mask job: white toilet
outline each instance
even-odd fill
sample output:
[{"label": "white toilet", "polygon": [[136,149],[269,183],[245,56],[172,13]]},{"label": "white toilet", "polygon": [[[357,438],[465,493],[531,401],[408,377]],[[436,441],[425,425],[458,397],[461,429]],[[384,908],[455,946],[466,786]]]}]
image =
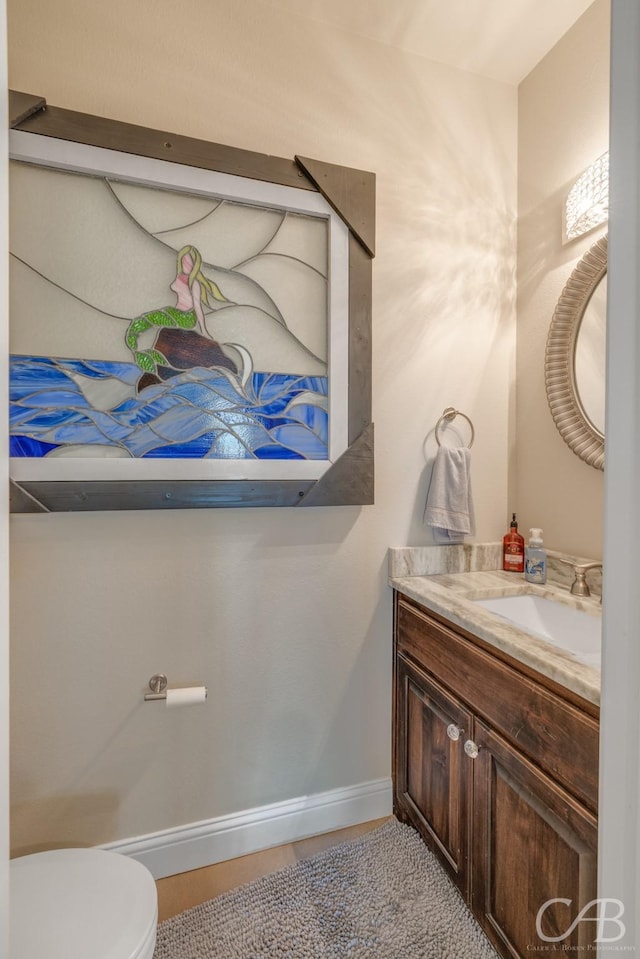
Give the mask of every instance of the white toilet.
[{"label": "white toilet", "polygon": [[10,861],[10,959],[152,959],[155,945],[157,921],[157,894],[154,879],[145,866],[121,854],[95,848],[56,849],[22,857]]}]

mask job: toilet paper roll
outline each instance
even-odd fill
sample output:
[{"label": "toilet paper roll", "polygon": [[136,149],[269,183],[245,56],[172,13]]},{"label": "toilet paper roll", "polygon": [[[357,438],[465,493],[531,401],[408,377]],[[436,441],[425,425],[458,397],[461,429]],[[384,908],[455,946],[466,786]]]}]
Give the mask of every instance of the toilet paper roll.
[{"label": "toilet paper roll", "polygon": [[207,688],[204,686],[187,687],[170,689],[166,689],[166,707],[171,708],[179,706],[186,706],[193,705],[205,702],[207,697]]}]

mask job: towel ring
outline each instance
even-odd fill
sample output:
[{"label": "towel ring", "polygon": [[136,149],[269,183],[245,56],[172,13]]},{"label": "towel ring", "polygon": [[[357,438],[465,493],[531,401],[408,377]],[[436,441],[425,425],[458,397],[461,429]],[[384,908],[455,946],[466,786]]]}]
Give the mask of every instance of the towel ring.
[{"label": "towel ring", "polygon": [[439,447],[441,445],[438,432],[443,423],[449,424],[456,416],[460,416],[468,422],[471,432],[471,437],[468,446],[469,450],[472,446],[475,438],[475,432],[473,424],[470,418],[465,414],[451,407],[449,407],[444,410],[442,415],[437,422],[435,428],[435,438]]}]

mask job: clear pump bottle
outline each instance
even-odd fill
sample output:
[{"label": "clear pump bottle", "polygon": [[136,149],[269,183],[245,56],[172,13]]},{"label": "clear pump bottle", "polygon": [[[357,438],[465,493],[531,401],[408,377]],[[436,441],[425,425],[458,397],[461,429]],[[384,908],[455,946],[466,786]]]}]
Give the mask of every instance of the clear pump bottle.
[{"label": "clear pump bottle", "polygon": [[545,550],[543,549],[542,530],[538,528],[532,528],[530,531],[529,545],[525,548],[525,579],[531,583],[543,584],[546,582],[547,570],[547,555]]}]

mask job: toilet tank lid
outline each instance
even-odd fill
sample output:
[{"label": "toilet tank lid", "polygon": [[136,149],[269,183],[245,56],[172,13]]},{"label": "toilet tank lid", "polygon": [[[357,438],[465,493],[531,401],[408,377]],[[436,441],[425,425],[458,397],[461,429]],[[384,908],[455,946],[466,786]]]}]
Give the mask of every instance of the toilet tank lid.
[{"label": "toilet tank lid", "polygon": [[152,955],[157,921],[157,893],[152,874],[140,863],[119,853],[93,848],[53,850],[17,858],[10,862],[10,952],[12,959],[35,959],[44,955],[49,959],[85,959],[90,956],[100,959],[142,959]]}]

